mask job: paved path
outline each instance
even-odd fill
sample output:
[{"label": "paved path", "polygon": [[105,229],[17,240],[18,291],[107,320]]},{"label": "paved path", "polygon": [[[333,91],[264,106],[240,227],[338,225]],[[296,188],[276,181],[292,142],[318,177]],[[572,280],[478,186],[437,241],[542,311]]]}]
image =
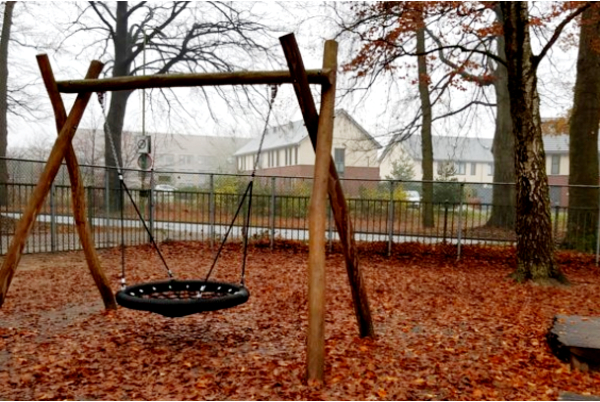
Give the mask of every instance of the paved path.
[{"label": "paved path", "polygon": [[[154,236],[157,242],[168,240],[194,240],[205,241],[210,239],[211,225],[198,223],[157,221],[154,224]],[[68,233],[58,230],[53,240],[50,233],[34,233],[30,237],[23,252],[27,253],[76,250],[81,249],[79,238],[75,231]],[[91,222],[94,233],[94,237],[97,248],[115,247],[121,244],[120,232],[121,220],[112,218],[93,218]],[[125,244],[130,245],[144,244],[148,242],[141,220],[125,219],[123,223],[125,230]],[[304,241],[308,240],[308,229],[286,229],[276,228],[275,233],[275,239],[299,240]],[[395,235],[391,238],[394,243],[419,242],[427,244],[440,243],[444,241],[443,237],[434,237],[411,235]],[[380,242],[389,242],[389,234],[355,232],[355,241]],[[251,227],[248,232],[251,237],[258,238],[270,234],[270,227]],[[72,216],[56,215],[54,224],[74,226],[75,222]],[[0,243],[0,254],[5,254],[13,236],[2,235]],[[214,235],[221,240],[230,226],[224,225],[214,225]],[[242,228],[234,225],[228,239],[240,239],[242,235]],[[506,244],[506,242],[494,242],[468,239],[461,242],[465,244],[476,244],[480,243],[491,244]],[[52,216],[48,214],[40,214],[37,218],[37,222],[52,223]],[[339,240],[336,229],[327,232],[328,239]],[[21,213],[1,213],[4,216],[16,219],[21,218]],[[459,243],[455,238],[445,240],[452,244]],[[116,228],[107,231],[106,228]]]}]

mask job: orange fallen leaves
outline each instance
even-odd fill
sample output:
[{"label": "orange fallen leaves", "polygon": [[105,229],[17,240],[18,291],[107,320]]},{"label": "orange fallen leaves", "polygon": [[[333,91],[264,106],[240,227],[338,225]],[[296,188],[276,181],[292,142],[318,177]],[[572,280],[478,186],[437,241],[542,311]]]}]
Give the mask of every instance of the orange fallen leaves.
[{"label": "orange fallen leaves", "polygon": [[[550,354],[544,337],[556,313],[600,316],[600,287],[592,256],[561,253],[556,257],[574,286],[558,289],[516,284],[506,279],[514,265],[514,249],[465,247],[461,261],[457,263],[451,246],[395,245],[392,258],[386,258],[387,244],[360,244],[361,264],[370,299],[377,339],[359,339],[342,255],[335,252],[328,256],[325,385],[308,386],[305,381],[306,337],[306,245],[293,243],[273,252],[266,248],[252,248],[248,259],[247,276],[251,297],[248,303],[233,309],[174,319],[123,309],[105,313],[81,253],[23,257],[28,269],[18,270],[4,306],[0,311],[0,399],[141,399],[220,399],[302,400],[405,399],[555,399],[560,391],[600,394],[600,373],[579,373]],[[162,247],[173,271],[183,278],[198,277],[210,265],[212,250],[203,244],[172,243]],[[154,253],[143,246],[126,252],[129,283],[165,278]],[[217,279],[236,281],[239,277],[240,247],[227,246],[217,268]],[[119,252],[101,251],[102,262],[114,286],[118,290]],[[56,259],[52,269],[45,266]]]}]

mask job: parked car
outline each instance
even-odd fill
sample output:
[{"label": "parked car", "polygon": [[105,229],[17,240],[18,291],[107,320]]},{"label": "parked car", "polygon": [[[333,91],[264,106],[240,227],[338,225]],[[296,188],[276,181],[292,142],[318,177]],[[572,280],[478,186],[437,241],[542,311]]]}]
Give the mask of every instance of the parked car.
[{"label": "parked car", "polygon": [[421,197],[418,191],[410,190],[406,192],[406,200],[408,204],[407,205],[414,208],[419,208],[421,201]]}]

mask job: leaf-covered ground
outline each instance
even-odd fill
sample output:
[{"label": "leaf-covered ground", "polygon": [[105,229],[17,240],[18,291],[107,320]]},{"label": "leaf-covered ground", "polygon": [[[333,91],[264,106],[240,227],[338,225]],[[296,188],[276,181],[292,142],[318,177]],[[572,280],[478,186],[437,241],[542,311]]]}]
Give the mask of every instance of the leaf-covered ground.
[{"label": "leaf-covered ground", "polygon": [[[556,400],[560,390],[600,395],[600,373],[582,373],[559,361],[551,354],[544,338],[555,314],[600,315],[600,274],[591,257],[563,253],[557,257],[573,284],[570,288],[547,288],[531,285],[518,285],[506,279],[514,264],[514,250],[465,248],[460,262],[455,263],[455,250],[414,244],[397,246],[391,259],[384,256],[385,244],[361,249],[361,261],[370,299],[377,336],[375,340],[359,339],[342,255],[335,253],[328,256],[326,340],[326,385],[320,389],[307,386],[304,380],[305,360],[307,250],[303,246],[290,243],[275,251],[255,246],[249,252],[247,282],[252,295],[248,303],[232,309],[175,319],[124,309],[105,313],[81,253],[24,256],[0,314],[0,399],[167,400],[237,400],[358,399],[362,400],[453,399]],[[205,244],[167,244],[162,247],[173,271],[180,277],[202,277],[210,263],[212,252]],[[166,277],[157,257],[149,248],[128,248],[127,267],[129,283]],[[219,261],[216,278],[238,280],[241,254],[237,245],[230,245]],[[119,287],[120,256],[118,250],[99,252],[115,290]]]}]

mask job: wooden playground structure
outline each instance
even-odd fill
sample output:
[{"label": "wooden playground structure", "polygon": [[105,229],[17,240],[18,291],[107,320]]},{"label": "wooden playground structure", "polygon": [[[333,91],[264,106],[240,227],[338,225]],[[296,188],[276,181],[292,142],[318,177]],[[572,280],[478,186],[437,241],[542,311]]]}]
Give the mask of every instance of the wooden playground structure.
[{"label": "wooden playground structure", "polygon": [[[84,80],[56,81],[47,56],[39,54],[37,61],[54,111],[58,135],[37,185],[17,226],[13,240],[0,269],[0,306],[2,306],[21,257],[25,243],[64,158],[67,165],[72,189],[73,213],[88,267],[99,290],[106,309],[116,309],[115,297],[100,263],[86,216],[85,195],[77,158],[71,143],[93,92],[99,92],[150,88],[192,86],[292,84],[316,155],[313,189],[310,206],[308,298],[309,316],[307,343],[307,374],[309,380],[322,381],[324,365],[325,279],[325,249],[326,199],[328,195],[342,246],[360,333],[362,337],[374,335],[369,304],[359,265],[353,231],[345,198],[331,153],[334,119],[337,61],[337,44],[334,40],[325,42],[322,70],[305,70],[299,49],[293,33],[279,38],[290,71],[255,71],[227,73],[157,75],[98,79],[103,67],[101,62],[92,60]],[[309,84],[322,85],[320,113],[317,112]],[[60,93],[77,93],[73,108],[67,113]]]}]

